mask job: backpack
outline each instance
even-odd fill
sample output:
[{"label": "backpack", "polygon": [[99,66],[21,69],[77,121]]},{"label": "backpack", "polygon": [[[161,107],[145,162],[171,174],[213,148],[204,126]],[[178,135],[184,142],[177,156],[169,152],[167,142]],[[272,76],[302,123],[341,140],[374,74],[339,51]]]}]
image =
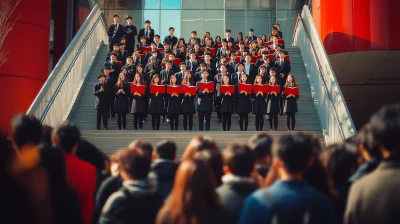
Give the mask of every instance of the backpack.
[{"label": "backpack", "polygon": [[316,195],[318,192],[313,193],[310,200],[300,213],[295,215],[291,214],[287,214],[287,212],[283,212],[279,207],[272,195],[270,191],[266,189],[265,188],[264,193],[268,201],[271,203],[272,209],[275,213],[272,218],[270,223],[273,224],[311,224],[312,222],[311,218],[310,209],[312,205],[316,198]]}]

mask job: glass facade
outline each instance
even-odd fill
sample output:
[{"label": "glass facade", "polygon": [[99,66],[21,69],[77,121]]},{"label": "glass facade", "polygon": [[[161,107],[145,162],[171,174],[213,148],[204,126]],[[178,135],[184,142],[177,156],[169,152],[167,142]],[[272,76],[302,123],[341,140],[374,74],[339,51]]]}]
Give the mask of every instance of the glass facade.
[{"label": "glass facade", "polygon": [[271,31],[272,26],[277,22],[281,24],[281,30],[284,35],[285,42],[290,43],[297,15],[302,8],[303,0],[99,0],[99,4],[105,15],[108,24],[112,23],[114,14],[118,14],[121,19],[121,23],[125,24],[124,19],[128,16],[132,16],[134,25],[140,30],[144,25],[144,21],[151,20],[151,26],[162,38],[168,34],[168,27],[174,27],[176,36],[188,39],[192,30],[196,30],[199,38],[203,36],[206,31],[210,32],[212,37],[223,36],[225,29],[231,29],[234,39],[238,32],[243,32],[244,36],[248,36],[248,30],[253,27],[256,36],[263,34],[268,35]]}]

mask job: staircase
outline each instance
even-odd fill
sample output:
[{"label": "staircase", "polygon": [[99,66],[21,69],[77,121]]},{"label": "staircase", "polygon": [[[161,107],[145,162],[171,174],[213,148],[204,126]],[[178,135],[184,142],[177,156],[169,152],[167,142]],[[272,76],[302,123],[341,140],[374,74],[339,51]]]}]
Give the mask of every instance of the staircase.
[{"label": "staircase", "polygon": [[[83,137],[103,150],[109,155],[113,154],[119,148],[125,147],[136,138],[154,144],[163,139],[170,139],[176,141],[178,148],[178,154],[181,155],[189,140],[193,137],[202,134],[206,134],[212,136],[216,141],[219,147],[222,148],[228,143],[233,142],[246,142],[249,137],[259,132],[255,132],[255,117],[251,113],[249,116],[249,126],[247,132],[241,132],[238,123],[239,117],[235,113],[232,117],[232,126],[230,132],[222,132],[222,124],[217,124],[217,114],[213,111],[211,121],[211,132],[187,131],[183,131],[182,116],[180,116],[180,131],[170,131],[170,127],[168,123],[161,123],[160,131],[157,132],[151,131],[150,114],[147,120],[149,121],[143,124],[143,130],[139,131],[133,130],[133,115],[127,115],[127,130],[123,131],[118,130],[116,118],[109,118],[108,125],[109,130],[96,130],[96,121],[95,98],[93,94],[93,87],[98,81],[97,77],[100,73],[108,50],[108,46],[102,46],[99,55],[93,64],[90,70],[85,84],[83,85],[80,96],[69,119],[80,128]],[[304,132],[316,135],[322,143],[324,142],[317,110],[314,105],[309,84],[299,48],[289,46],[284,49],[290,54],[292,73],[295,77],[300,89],[300,96],[298,102],[298,107],[299,113],[296,114],[296,125],[295,130]],[[279,116],[278,132],[270,132],[268,121],[264,121],[264,130],[274,138],[287,133],[286,122],[286,116]],[[198,120],[195,114],[194,119],[193,130],[198,130]]]}]

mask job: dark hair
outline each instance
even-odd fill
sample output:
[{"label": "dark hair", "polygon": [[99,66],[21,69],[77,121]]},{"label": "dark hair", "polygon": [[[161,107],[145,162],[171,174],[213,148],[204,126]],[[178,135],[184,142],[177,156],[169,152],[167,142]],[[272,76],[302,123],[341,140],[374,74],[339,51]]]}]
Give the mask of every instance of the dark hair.
[{"label": "dark hair", "polygon": [[369,125],[365,125],[365,126],[361,128],[361,130],[357,133],[356,138],[356,143],[358,147],[361,146],[365,149],[370,156],[376,158],[380,158],[381,156],[380,148],[374,143],[372,134],[371,129]]},{"label": "dark hair", "polygon": [[40,148],[40,161],[41,165],[46,172],[52,186],[56,186],[60,184],[67,184],[67,177],[66,164],[63,151],[61,149],[53,147],[49,145],[41,145]]},{"label": "dark hair", "polygon": [[286,171],[292,174],[302,172],[307,168],[310,159],[313,153],[313,146],[310,140],[305,135],[301,133],[296,133],[298,134],[280,136],[278,140],[273,143],[272,149],[274,157],[278,157]]},{"label": "dark hair", "polygon": [[273,71],[277,72],[277,69],[275,67],[271,67],[270,70],[270,72]]},{"label": "dark hair", "polygon": [[119,15],[115,14],[113,17],[113,18],[118,17],[119,19]]},{"label": "dark hair", "polygon": [[213,176],[215,180],[216,187],[220,186],[222,184],[223,168],[223,161],[221,152],[218,150],[214,150],[207,149],[199,151],[194,155],[194,159],[204,161],[208,164],[209,164],[213,172]]},{"label": "dark hair", "polygon": [[193,31],[190,33],[193,33],[197,35],[197,31]]},{"label": "dark hair", "polygon": [[118,154],[118,162],[121,169],[127,173],[128,173],[131,178],[136,179],[146,179],[150,170],[151,163],[151,159],[144,151],[139,148],[126,148],[121,150],[120,150]]},{"label": "dark hair", "polygon": [[225,33],[226,32],[231,32],[231,30],[230,29],[226,29]]},{"label": "dark hair", "polygon": [[14,116],[11,123],[12,135],[12,137],[17,147],[21,147],[25,144],[32,144],[36,145],[40,143],[42,136],[42,126],[40,122],[37,118],[32,115],[29,115],[19,114],[15,116]]},{"label": "dark hair", "polygon": [[47,125],[43,125],[42,128],[42,136],[41,143],[44,144],[52,145],[51,136],[53,129],[51,126]]},{"label": "dark hair", "polygon": [[131,148],[138,148],[142,150],[143,150],[143,152],[151,158],[152,158],[153,148],[153,147],[150,143],[146,142],[143,142],[139,140],[136,140],[132,142],[129,146]]},{"label": "dark hair", "polygon": [[156,145],[156,152],[160,159],[166,159],[173,160],[175,157],[177,148],[176,144],[172,141],[167,140],[163,140]]},{"label": "dark hair", "polygon": [[216,193],[215,189],[215,185],[212,172],[210,166],[205,162],[197,160],[186,160],[188,161],[183,161],[177,170],[172,190],[169,198],[158,214],[156,223],[207,223],[211,220],[208,219],[209,215],[207,214],[220,210],[222,206]]},{"label": "dark hair", "polygon": [[256,160],[261,160],[265,158],[267,156],[271,156],[271,148],[273,140],[272,139],[268,134],[256,134],[258,135],[253,135],[248,141],[248,145],[253,152],[254,152]]},{"label": "dark hair", "polygon": [[398,102],[397,104],[387,105],[383,107],[371,117],[370,121],[371,129],[374,139],[379,146],[391,152],[400,152],[400,148],[398,144],[398,139],[400,135],[400,105]]},{"label": "dark hair", "polygon": [[336,187],[337,186],[346,183],[350,177],[354,172],[358,166],[356,154],[350,150],[350,144],[343,143],[345,144],[336,144],[328,146],[321,155],[322,157],[322,162],[326,168],[327,174],[332,180]]},{"label": "dark hair", "polygon": [[239,176],[250,176],[251,173],[254,167],[255,161],[255,157],[251,150],[246,144],[242,143],[231,143],[226,146],[222,152],[224,163],[224,164],[228,166],[232,174]]},{"label": "dark hair", "polygon": [[128,56],[128,57],[125,58],[128,59],[132,59],[133,61],[133,57],[132,56]]},{"label": "dark hair", "polygon": [[131,19],[132,21],[132,17],[130,16],[129,15],[126,19],[126,20]]},{"label": "dark hair", "polygon": [[161,37],[157,34],[153,37],[155,38],[156,37],[160,38]]},{"label": "dark hair", "polygon": [[59,139],[59,143],[58,147],[63,150],[67,153],[71,153],[73,149],[73,147],[79,143],[81,139],[79,129],[71,122],[66,122],[62,124],[61,124],[53,130],[53,132]]}]

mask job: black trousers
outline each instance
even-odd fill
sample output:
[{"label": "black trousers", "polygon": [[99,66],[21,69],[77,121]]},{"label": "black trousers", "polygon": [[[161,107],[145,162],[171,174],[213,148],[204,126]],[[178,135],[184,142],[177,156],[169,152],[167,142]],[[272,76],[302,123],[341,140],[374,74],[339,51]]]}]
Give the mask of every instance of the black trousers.
[{"label": "black trousers", "polygon": [[275,130],[277,130],[278,122],[278,114],[276,113],[269,113],[270,118],[269,121],[270,129],[277,131]]},{"label": "black trousers", "polygon": [[290,130],[294,130],[295,124],[296,123],[295,118],[295,113],[287,112],[286,111],[287,119],[287,128]]},{"label": "black trousers", "polygon": [[220,120],[222,119],[222,113],[218,112],[220,111],[221,103],[221,99],[219,98],[218,97],[215,101],[215,106],[217,113],[217,119]]},{"label": "black trousers", "polygon": [[192,130],[193,124],[193,114],[183,114],[183,124],[184,130],[187,130],[187,125],[189,122],[189,130]]},{"label": "black trousers", "polygon": [[211,112],[213,111],[208,111],[200,110],[202,111],[198,111],[199,126],[199,130],[202,131],[203,131],[204,119],[204,117],[206,121],[205,130],[208,131],[210,130],[210,126]]},{"label": "black trousers", "polygon": [[231,125],[231,119],[232,113],[222,113],[222,122],[223,130],[226,131],[230,131]]},{"label": "black trousers", "polygon": [[126,113],[119,113],[117,114],[118,118],[118,127],[121,131],[121,117],[122,119],[122,128],[125,129],[126,129]]},{"label": "black trousers", "polygon": [[162,115],[158,114],[152,114],[152,129],[155,130],[159,130],[160,126],[160,121],[161,123],[160,116]]},{"label": "black trousers", "polygon": [[110,98],[110,112],[112,117],[115,117],[114,105],[115,97],[113,96],[111,97]]},{"label": "black trousers", "polygon": [[139,125],[139,129],[142,129],[143,125],[143,120],[145,116],[145,114],[141,113],[134,113],[134,129],[137,130],[138,128],[138,123]]},{"label": "black trousers", "polygon": [[100,129],[101,125],[101,119],[103,120],[103,124],[104,128],[107,128],[108,126],[108,116],[106,111],[104,111],[97,109],[97,126],[96,124],[97,129]]},{"label": "black trousers", "polygon": [[240,130],[242,131],[244,131],[242,130],[247,131],[248,125],[248,113],[239,113],[239,120]]},{"label": "black trousers", "polygon": [[168,116],[170,120],[170,126],[171,130],[178,130],[179,118],[179,114],[169,114]]},{"label": "black trousers", "polygon": [[277,97],[279,98],[280,113],[281,114],[283,114],[284,103],[283,98],[282,96]]},{"label": "black trousers", "polygon": [[[169,101],[167,98],[164,98],[165,111],[169,110],[168,109]],[[166,113],[164,113],[163,116],[163,123],[165,121]]]},{"label": "black trousers", "polygon": [[255,124],[256,126],[256,131],[261,131],[263,130],[264,122],[264,118],[263,114],[256,114]]}]

